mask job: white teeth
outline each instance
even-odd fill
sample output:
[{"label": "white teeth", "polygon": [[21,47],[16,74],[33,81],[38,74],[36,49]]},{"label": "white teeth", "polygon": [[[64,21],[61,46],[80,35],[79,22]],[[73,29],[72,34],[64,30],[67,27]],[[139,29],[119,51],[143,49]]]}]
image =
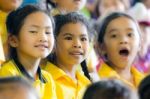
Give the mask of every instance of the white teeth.
[{"label": "white teeth", "polygon": [[73,52],[70,54],[75,55],[82,55],[82,53],[78,52]]},{"label": "white teeth", "polygon": [[34,47],[42,47],[47,48],[47,46],[43,45],[38,45]]},{"label": "white teeth", "polygon": [[81,53],[71,53],[74,55],[81,55]]}]

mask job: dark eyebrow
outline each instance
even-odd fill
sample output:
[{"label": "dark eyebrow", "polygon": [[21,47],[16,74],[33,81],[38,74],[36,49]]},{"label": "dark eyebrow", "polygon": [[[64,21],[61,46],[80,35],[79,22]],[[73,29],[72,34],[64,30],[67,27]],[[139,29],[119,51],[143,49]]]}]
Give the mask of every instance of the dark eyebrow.
[{"label": "dark eyebrow", "polygon": [[70,33],[64,33],[63,36],[72,36],[72,34]]},{"label": "dark eyebrow", "polygon": [[[70,33],[66,33],[64,34],[62,35],[64,36],[74,36]],[[89,36],[87,34],[83,34],[79,35],[82,37]]]}]

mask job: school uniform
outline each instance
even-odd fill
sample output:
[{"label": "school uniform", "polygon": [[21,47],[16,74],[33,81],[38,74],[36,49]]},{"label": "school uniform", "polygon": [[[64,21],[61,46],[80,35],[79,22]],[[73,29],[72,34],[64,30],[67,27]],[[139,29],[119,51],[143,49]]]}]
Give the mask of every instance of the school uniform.
[{"label": "school uniform", "polygon": [[55,65],[49,62],[48,62],[45,68],[45,70],[49,72],[49,74],[50,72],[55,82],[56,86],[56,91],[58,99],[82,99],[83,93],[84,95],[85,90],[87,87],[91,82],[81,73],[77,71],[76,74],[77,82],[76,82],[66,74],[63,70],[59,68]]},{"label": "school uniform", "polygon": [[57,99],[56,95],[55,84],[50,74],[45,71],[41,70],[40,67],[38,68],[37,73],[37,78],[35,79],[29,75],[27,71],[25,69],[20,63],[17,59],[12,59],[14,60],[9,60],[9,61],[3,64],[0,70],[0,77],[13,76],[21,76],[27,78],[32,81],[33,81],[33,85],[37,91],[39,96],[42,98],[40,99]]},{"label": "school uniform", "polygon": [[103,79],[104,78],[114,78],[118,79],[122,81],[130,87],[134,89],[137,89],[138,86],[141,81],[144,77],[144,74],[140,73],[136,68],[132,66],[131,68],[131,72],[133,77],[133,83],[130,82],[124,79],[112,68],[105,63],[103,62],[98,70],[98,72],[99,76]]},{"label": "school uniform", "polygon": [[2,44],[1,37],[0,35],[0,65],[1,67],[1,63],[5,61],[4,53]]},{"label": "school uniform", "polygon": [[1,64],[1,63],[5,61],[4,51],[3,44],[5,44],[7,40],[7,34],[6,23],[7,13],[4,12],[0,10],[0,66]]},{"label": "school uniform", "polygon": [[4,44],[5,44],[7,40],[7,36],[8,38],[7,34],[6,23],[6,19],[8,14],[0,10],[0,33],[3,45]]}]

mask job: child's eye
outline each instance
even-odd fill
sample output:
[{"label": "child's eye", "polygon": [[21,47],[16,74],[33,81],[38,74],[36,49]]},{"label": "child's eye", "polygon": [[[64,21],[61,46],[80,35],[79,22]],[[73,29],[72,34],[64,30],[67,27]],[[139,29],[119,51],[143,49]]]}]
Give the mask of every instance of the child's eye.
[{"label": "child's eye", "polygon": [[86,37],[82,37],[81,40],[82,41],[87,41],[87,38]]},{"label": "child's eye", "polygon": [[65,40],[72,40],[72,37],[65,37]]},{"label": "child's eye", "polygon": [[128,33],[128,37],[132,37],[133,35],[133,33]]},{"label": "child's eye", "polygon": [[39,33],[36,31],[28,31],[31,33]]},{"label": "child's eye", "polygon": [[46,34],[51,34],[51,32],[46,32]]},{"label": "child's eye", "polygon": [[113,38],[116,38],[117,36],[118,35],[114,34],[109,37]]}]

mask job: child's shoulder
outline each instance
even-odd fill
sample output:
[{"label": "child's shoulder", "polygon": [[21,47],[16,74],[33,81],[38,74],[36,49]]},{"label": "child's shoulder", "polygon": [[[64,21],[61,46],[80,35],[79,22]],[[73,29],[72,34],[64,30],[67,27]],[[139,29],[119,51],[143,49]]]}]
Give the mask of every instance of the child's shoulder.
[{"label": "child's shoulder", "polygon": [[6,61],[6,62],[2,64],[0,71],[0,76],[14,76],[19,74],[19,73],[13,61],[14,60],[8,60],[10,61]]},{"label": "child's shoulder", "polygon": [[11,68],[15,67],[15,65],[13,61],[14,60],[7,60],[9,61],[5,61],[2,65],[1,69],[6,68]]}]

